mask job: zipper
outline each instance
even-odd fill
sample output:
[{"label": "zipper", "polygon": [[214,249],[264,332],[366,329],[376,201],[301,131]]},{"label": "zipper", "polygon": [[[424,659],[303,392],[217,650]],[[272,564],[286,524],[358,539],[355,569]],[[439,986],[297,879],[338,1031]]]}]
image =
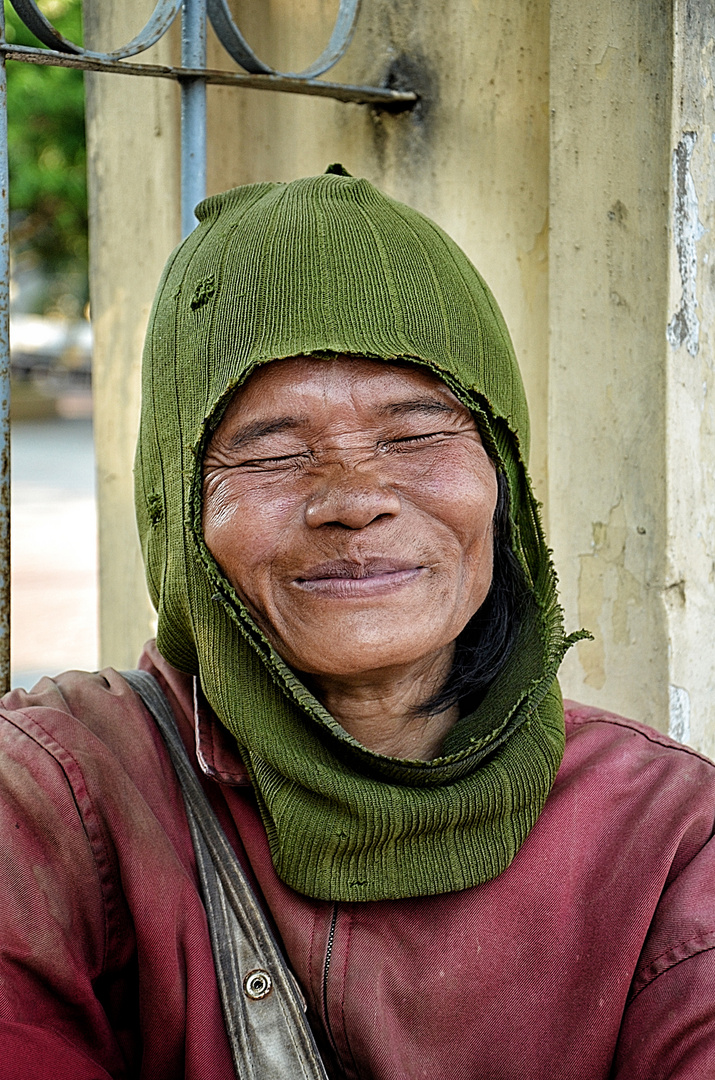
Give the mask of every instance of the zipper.
[{"label": "zipper", "polygon": [[333,949],[338,912],[338,904],[334,903],[326,949],[322,988],[324,1019],[326,1030],[333,1049],[338,1057],[337,1050],[331,1029],[328,1012],[328,981],[329,971]]}]

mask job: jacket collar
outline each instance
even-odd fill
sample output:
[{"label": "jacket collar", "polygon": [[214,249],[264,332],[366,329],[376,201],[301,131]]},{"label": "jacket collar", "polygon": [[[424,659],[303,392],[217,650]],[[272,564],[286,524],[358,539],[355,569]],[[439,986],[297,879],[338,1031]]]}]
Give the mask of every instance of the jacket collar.
[{"label": "jacket collar", "polygon": [[224,725],[220,723],[206,700],[200,687],[198,678],[194,676],[193,681],[193,709],[197,759],[202,772],[213,780],[233,786],[251,786],[247,771],[238,753],[235,739]]}]

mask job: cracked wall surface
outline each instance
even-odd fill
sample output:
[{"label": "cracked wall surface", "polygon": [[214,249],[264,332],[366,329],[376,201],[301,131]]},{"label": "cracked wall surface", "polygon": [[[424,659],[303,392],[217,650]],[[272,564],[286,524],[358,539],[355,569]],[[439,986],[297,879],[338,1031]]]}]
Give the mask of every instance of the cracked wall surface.
[{"label": "cracked wall surface", "polygon": [[616,646],[628,647],[633,644],[637,630],[635,624],[643,602],[643,584],[627,565],[628,532],[623,501],[621,500],[611,509],[607,522],[593,522],[591,550],[579,556],[578,601],[579,622],[594,633],[594,642],[580,641],[577,647],[586,685],[600,691],[606,683],[607,677],[605,641],[610,638]]}]

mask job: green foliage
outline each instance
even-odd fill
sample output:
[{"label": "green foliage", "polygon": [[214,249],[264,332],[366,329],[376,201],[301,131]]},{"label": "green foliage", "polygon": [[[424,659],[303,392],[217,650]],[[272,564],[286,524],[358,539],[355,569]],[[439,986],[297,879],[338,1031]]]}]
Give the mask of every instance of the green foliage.
[{"label": "green foliage", "polygon": [[[83,76],[81,71],[10,61],[8,65],[8,128],[10,182],[11,238],[16,265],[39,266],[49,283],[43,306],[51,306],[61,292],[73,294],[81,309],[87,292],[87,206]],[[57,29],[73,41],[81,43],[81,0],[45,0],[39,6]],[[39,46],[38,42],[26,29],[9,3],[5,0],[7,41],[16,44]]]}]

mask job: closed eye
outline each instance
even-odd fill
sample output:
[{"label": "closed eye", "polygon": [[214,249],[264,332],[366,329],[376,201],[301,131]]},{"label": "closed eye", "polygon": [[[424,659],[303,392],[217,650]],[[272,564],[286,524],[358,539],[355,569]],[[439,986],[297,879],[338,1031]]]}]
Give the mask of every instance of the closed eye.
[{"label": "closed eye", "polygon": [[397,450],[410,448],[432,443],[441,438],[448,437],[451,433],[440,430],[438,431],[386,440],[378,445],[378,452],[387,452],[393,449]]},{"label": "closed eye", "polygon": [[238,467],[243,468],[266,468],[266,467],[296,464],[302,461],[304,462],[311,456],[305,452],[286,455],[275,456],[257,459],[250,459],[239,463]]}]

